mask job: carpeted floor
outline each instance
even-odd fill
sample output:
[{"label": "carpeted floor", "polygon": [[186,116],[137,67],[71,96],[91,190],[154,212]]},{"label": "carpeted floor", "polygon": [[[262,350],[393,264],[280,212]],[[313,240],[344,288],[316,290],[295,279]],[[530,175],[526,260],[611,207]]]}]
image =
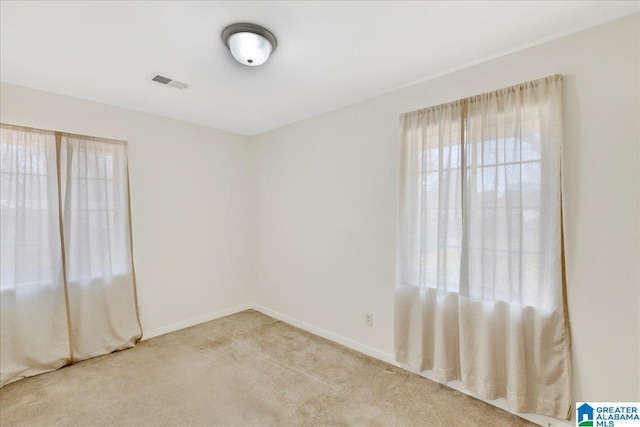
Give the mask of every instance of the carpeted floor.
[{"label": "carpeted floor", "polygon": [[141,342],[132,349],[96,358],[53,372],[15,382],[0,389],[0,425],[65,426],[416,426],[520,426],[534,425],[522,419],[458,392],[306,332],[252,310],[240,313]]}]

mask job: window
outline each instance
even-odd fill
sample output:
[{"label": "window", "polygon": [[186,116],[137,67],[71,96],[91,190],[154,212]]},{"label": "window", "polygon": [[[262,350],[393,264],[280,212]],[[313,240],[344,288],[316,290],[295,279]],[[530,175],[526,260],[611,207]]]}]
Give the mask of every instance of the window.
[{"label": "window", "polygon": [[[516,113],[505,111],[505,104],[497,98],[489,98],[491,117],[473,102],[462,102],[415,113],[415,119],[405,118],[405,136],[418,142],[404,158],[413,164],[405,181],[406,200],[412,201],[401,207],[400,220],[404,232],[399,239],[399,282],[420,288],[432,288],[444,292],[454,292],[478,299],[507,301],[527,305],[541,305],[551,302],[539,297],[538,282],[544,279],[543,251],[545,243],[542,239],[542,223],[550,214],[542,210],[543,191],[541,119],[537,105],[519,105]],[[559,173],[555,173],[556,186],[559,191]],[[560,209],[558,201],[549,207]]]},{"label": "window", "polygon": [[131,250],[127,156],[126,144],[121,142],[1,124],[0,129],[0,208],[1,238],[0,293],[2,332],[0,336],[0,386],[17,379],[56,369],[69,363],[132,346],[142,336],[137,310]]},{"label": "window", "polygon": [[0,141],[0,202],[1,246],[2,262],[0,286],[3,290],[12,290],[17,286],[52,285],[61,281],[60,258],[60,241],[58,213],[55,137],[53,132],[31,130],[9,127],[2,127]]},{"label": "window", "polygon": [[[97,141],[88,141],[81,137],[63,136],[61,154],[61,171],[67,178],[62,184],[63,213],[70,241],[66,249],[69,257],[81,261],[68,264],[69,281],[89,283],[91,279],[115,275],[117,276],[131,274],[129,246],[127,167],[122,145]],[[80,234],[83,238],[75,239],[71,238]]]},{"label": "window", "polygon": [[401,117],[399,216],[395,318],[396,359],[420,371],[431,370],[440,381],[460,380],[465,387],[489,399],[504,397],[513,410],[563,417],[571,405],[569,364],[569,334],[562,266],[562,239],[560,173],[560,156],[562,144],[561,76],[554,76],[532,82],[406,114]]}]

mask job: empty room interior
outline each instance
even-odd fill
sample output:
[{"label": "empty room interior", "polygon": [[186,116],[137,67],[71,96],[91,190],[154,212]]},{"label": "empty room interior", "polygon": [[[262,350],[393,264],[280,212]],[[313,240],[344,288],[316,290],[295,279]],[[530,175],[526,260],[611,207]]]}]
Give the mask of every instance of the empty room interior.
[{"label": "empty room interior", "polygon": [[640,1],[4,1],[0,1],[0,237],[0,426],[640,426]]}]

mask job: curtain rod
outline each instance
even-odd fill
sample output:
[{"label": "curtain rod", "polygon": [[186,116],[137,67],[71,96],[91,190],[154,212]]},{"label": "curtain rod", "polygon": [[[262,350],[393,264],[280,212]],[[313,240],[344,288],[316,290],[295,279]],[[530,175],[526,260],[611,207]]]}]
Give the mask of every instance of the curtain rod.
[{"label": "curtain rod", "polygon": [[470,104],[482,101],[483,99],[496,97],[504,95],[507,92],[520,92],[527,88],[538,85],[551,83],[555,81],[562,80],[563,76],[560,74],[553,75],[515,85],[492,91],[464,98],[449,102],[428,107],[404,113],[399,116],[402,117],[420,114],[456,105],[457,104]]},{"label": "curtain rod", "polygon": [[58,134],[62,136],[88,140],[107,143],[124,145],[128,145],[127,141],[108,138],[97,137],[88,135],[77,134],[66,132],[45,129],[25,126],[16,125],[5,123],[0,123],[1,127],[18,130],[50,134],[54,135]]}]

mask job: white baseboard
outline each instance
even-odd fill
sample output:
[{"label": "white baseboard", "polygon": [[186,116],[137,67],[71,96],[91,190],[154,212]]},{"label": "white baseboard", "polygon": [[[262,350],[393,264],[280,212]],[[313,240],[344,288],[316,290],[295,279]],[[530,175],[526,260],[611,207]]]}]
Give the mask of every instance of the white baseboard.
[{"label": "white baseboard", "polygon": [[393,364],[395,363],[393,355],[384,352],[356,341],[301,321],[259,305],[254,304],[252,308],[266,315],[284,322],[314,334],[350,348],[380,360]]},{"label": "white baseboard", "polygon": [[[395,356],[346,337],[340,335],[312,325],[291,317],[253,303],[252,308],[264,314],[287,323],[311,333],[345,346],[362,353],[424,377],[433,381],[440,383],[430,371],[421,372],[417,372],[407,365],[395,361]],[[444,384],[449,387],[518,416],[527,420],[545,427],[561,427],[574,426],[574,424],[561,420],[537,414],[529,414],[513,412],[508,408],[504,399],[491,400],[487,400],[481,397],[469,390],[464,388],[459,381],[452,381]]]},{"label": "white baseboard", "polygon": [[221,310],[211,313],[193,318],[150,330],[143,330],[143,340],[149,339],[157,336],[162,335],[182,329],[202,323],[213,320],[233,314],[253,308],[253,304],[249,303]]}]

